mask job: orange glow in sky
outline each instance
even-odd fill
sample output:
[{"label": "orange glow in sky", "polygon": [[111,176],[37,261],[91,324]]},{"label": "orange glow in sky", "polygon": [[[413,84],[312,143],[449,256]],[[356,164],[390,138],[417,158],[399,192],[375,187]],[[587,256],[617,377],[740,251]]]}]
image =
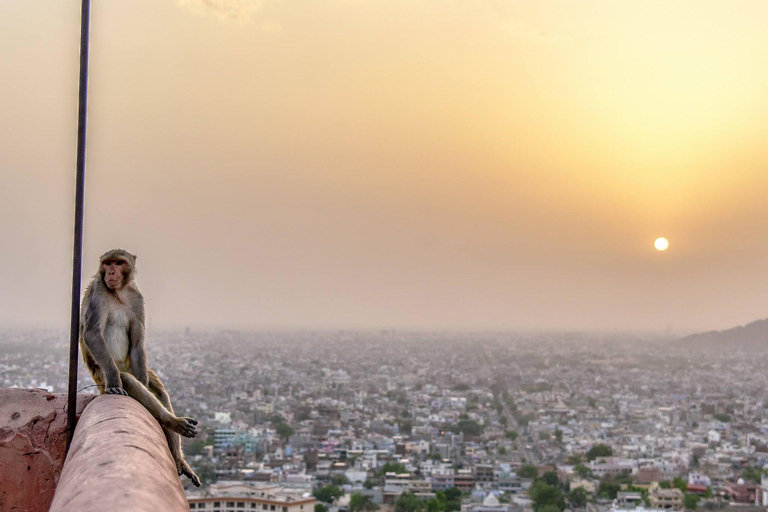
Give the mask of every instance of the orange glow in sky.
[{"label": "orange glow in sky", "polygon": [[[766,134],[768,130],[767,2],[670,1],[354,0],[301,1],[297,0],[116,0],[92,5],[91,58],[85,252],[86,269],[107,248],[123,247],[139,254],[139,278],[154,325],[523,328],[725,328],[766,316],[768,310]],[[80,2],[76,0],[0,2],[0,240],[0,303],[9,322],[67,324],[70,270]],[[662,258],[647,244],[661,232],[676,244]]]}]

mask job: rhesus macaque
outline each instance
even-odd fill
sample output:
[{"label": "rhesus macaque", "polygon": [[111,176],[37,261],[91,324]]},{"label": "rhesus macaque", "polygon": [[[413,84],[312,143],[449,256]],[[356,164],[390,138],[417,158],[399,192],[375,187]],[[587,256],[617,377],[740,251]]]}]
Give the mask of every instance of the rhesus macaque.
[{"label": "rhesus macaque", "polygon": [[147,366],[144,342],[145,330],[144,301],[134,281],[136,256],[120,249],[114,249],[101,256],[99,270],[87,288],[82,301],[79,340],[85,363],[101,393],[128,395],[138,401],[157,419],[164,431],[179,474],[188,476],[196,486],[200,486],[200,480],[184,459],[179,436],[193,437],[197,434],[196,425],[198,421],[188,417],[177,417],[174,413],[167,391],[158,376]]}]

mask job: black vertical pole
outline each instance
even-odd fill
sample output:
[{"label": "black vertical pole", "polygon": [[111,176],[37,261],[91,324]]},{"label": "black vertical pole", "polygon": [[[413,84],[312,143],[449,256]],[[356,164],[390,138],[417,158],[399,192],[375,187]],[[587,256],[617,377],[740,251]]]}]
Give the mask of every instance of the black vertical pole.
[{"label": "black vertical pole", "polygon": [[83,222],[85,177],[87,101],[89,47],[89,32],[90,0],[82,0],[81,23],[79,95],[76,186],[74,236],[71,312],[68,396],[67,439],[66,447],[68,451],[74,433],[76,419],[77,397],[78,349],[80,306]]}]

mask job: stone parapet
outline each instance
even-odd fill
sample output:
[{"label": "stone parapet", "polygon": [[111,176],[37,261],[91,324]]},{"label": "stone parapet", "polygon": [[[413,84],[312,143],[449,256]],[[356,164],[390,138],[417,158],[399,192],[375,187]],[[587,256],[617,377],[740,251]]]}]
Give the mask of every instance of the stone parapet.
[{"label": "stone parapet", "polygon": [[92,401],[84,411],[78,423],[69,453],[66,460],[50,511],[55,512],[94,512],[104,510],[143,512],[187,512],[189,507],[163,432],[158,423],[143,406],[131,398],[119,395],[101,395]]}]

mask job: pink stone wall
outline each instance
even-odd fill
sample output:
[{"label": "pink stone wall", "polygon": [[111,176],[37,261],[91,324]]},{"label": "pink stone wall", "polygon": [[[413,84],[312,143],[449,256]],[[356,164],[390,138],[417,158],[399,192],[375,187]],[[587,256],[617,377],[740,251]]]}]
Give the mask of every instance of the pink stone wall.
[{"label": "pink stone wall", "polygon": [[[0,389],[0,512],[47,512],[50,506],[60,477],[65,456],[67,416],[65,410],[67,398],[65,394],[53,394],[41,389]],[[78,414],[93,399],[94,395],[78,395]]]}]

